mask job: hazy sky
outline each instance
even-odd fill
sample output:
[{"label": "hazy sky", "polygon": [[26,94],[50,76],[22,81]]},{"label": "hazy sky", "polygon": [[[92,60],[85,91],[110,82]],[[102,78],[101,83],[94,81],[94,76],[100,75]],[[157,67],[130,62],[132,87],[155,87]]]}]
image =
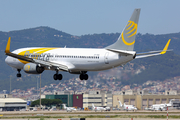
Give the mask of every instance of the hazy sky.
[{"label": "hazy sky", "polygon": [[138,28],[138,32],[143,34],[147,33],[154,34],[158,34],[175,33],[180,32],[180,0],[0,0],[0,31],[6,31],[19,30],[37,27],[42,26],[46,26],[74,35],[81,35],[99,33],[112,33],[121,32],[127,23],[132,13],[135,8],[141,8],[141,10]]}]

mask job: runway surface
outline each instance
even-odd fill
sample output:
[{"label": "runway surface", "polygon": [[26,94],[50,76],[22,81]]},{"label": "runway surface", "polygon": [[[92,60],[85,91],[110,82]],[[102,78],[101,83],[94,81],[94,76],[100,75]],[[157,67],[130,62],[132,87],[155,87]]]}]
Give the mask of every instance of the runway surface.
[{"label": "runway surface", "polygon": [[[130,111],[126,112],[127,111],[105,111],[101,112],[89,111],[78,111],[74,112],[60,111],[9,111],[5,112],[0,112],[0,119],[3,120],[11,120],[9,119],[17,120],[21,119],[22,120],[40,120],[41,116],[43,119],[44,120],[70,120],[70,118],[82,118],[86,117],[86,120],[131,120],[132,117],[134,117],[133,120],[153,120],[151,119],[159,120],[163,120],[166,118],[149,118],[152,116],[161,116],[166,117],[167,113],[167,111],[138,111],[134,112]],[[179,118],[177,119],[168,119],[171,120],[179,120],[180,118],[180,110],[173,110],[169,111],[168,112],[169,116],[174,116]],[[143,117],[144,115],[144,119]],[[137,118],[138,117],[140,118]]]},{"label": "runway surface", "polygon": [[[87,118],[84,120],[152,120],[152,118],[132,118],[134,119],[130,118]],[[42,120],[72,120],[69,118],[45,118]],[[26,119],[12,119],[15,120],[40,120],[40,118],[28,118]],[[156,118],[154,119],[153,117],[153,120],[167,120],[163,118],[160,118],[162,119]],[[3,120],[13,120],[11,119],[0,119]],[[167,119],[170,120],[180,120],[178,119]]]}]

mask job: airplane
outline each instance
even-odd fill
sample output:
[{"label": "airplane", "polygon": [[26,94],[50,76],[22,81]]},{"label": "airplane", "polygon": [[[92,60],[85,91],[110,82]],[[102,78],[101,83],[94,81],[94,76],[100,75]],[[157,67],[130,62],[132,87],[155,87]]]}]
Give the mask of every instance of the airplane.
[{"label": "airplane", "polygon": [[68,72],[72,74],[79,74],[80,80],[87,80],[88,76],[87,71],[98,71],[105,70],[125,65],[125,64],[134,59],[148,57],[152,56],[165,54],[168,48],[171,39],[170,38],[163,50],[157,51],[152,51],[140,53],[136,53],[136,51],[133,51],[134,47],[138,24],[139,17],[140,13],[140,9],[135,9],[127,24],[116,42],[104,48],[99,49],[93,48],[58,48],[38,47],[34,47],[17,49],[10,53],[10,45],[11,37],[9,37],[6,47],[5,51],[5,55],[7,55],[5,62],[10,66],[18,70],[17,77],[22,77],[20,72],[22,68],[25,72],[29,74],[41,74],[45,70],[52,70],[57,72],[53,75],[54,80],[62,80],[63,77],[62,74],[59,74],[59,71],[63,71]]},{"label": "airplane", "polygon": [[120,100],[119,103],[119,104],[122,109],[123,107],[123,110],[128,110],[126,111],[131,110],[136,111],[138,109],[132,105],[126,105],[125,102],[123,106]]},{"label": "airplane", "polygon": [[93,103],[92,105],[92,110],[96,111],[94,112],[99,111],[106,111],[107,109],[103,107],[95,107]]},{"label": "airplane", "polygon": [[70,111],[68,112],[77,111],[77,109],[73,107],[66,107],[66,105],[64,104],[62,104],[64,109],[68,111],[66,112]]},{"label": "airplane", "polygon": [[167,107],[171,107],[173,103],[171,102],[175,99],[171,99],[168,104],[164,103],[166,104],[154,104],[149,108],[145,108],[145,110],[150,110],[154,111],[161,110],[159,111],[166,110],[167,110]]}]

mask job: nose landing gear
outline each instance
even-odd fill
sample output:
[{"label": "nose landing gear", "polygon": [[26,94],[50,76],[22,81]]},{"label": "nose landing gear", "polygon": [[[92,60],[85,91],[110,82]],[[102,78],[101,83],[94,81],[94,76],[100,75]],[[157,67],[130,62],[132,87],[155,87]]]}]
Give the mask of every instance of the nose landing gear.
[{"label": "nose landing gear", "polygon": [[21,72],[20,74],[21,69],[17,69],[18,73],[17,72],[17,77],[21,77]]}]

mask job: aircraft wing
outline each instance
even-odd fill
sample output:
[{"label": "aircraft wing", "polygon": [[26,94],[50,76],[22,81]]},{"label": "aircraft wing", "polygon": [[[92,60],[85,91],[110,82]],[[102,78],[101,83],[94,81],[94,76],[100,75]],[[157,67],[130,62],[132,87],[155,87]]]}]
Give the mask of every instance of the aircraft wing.
[{"label": "aircraft wing", "polygon": [[10,56],[21,60],[29,62],[38,64],[39,66],[43,66],[48,68],[51,69],[56,69],[64,71],[68,71],[68,66],[62,64],[50,62],[48,61],[39,60],[30,58],[23,56],[10,52],[10,45],[11,37],[9,37],[6,47],[5,54],[8,56]]},{"label": "aircraft wing", "polygon": [[140,53],[136,53],[136,58],[135,56],[136,60],[138,58],[143,58],[152,56],[161,55],[166,53],[166,51],[173,51],[171,50],[167,50],[170,43],[171,39],[169,39],[166,45],[163,50],[156,51],[152,51]]}]

